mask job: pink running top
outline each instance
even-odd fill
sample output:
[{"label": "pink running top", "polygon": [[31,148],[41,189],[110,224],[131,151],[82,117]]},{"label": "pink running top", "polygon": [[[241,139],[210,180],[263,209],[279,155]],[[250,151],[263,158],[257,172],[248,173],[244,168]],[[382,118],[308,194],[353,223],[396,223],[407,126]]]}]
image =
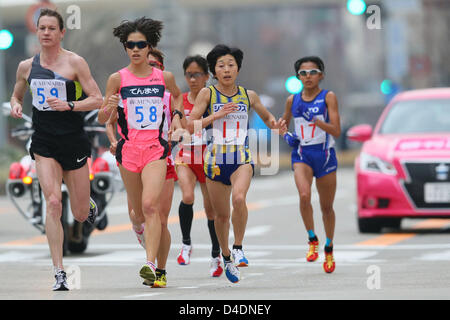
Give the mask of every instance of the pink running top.
[{"label": "pink running top", "polygon": [[121,85],[119,91],[121,98],[121,103],[118,108],[119,118],[118,117],[119,134],[126,140],[134,142],[146,142],[163,138],[163,128],[166,121],[167,113],[163,110],[171,105],[169,100],[169,105],[164,103],[165,87],[163,72],[157,68],[153,68],[152,72],[148,77],[142,78],[135,76],[128,68],[124,68],[118,71],[121,77]]}]

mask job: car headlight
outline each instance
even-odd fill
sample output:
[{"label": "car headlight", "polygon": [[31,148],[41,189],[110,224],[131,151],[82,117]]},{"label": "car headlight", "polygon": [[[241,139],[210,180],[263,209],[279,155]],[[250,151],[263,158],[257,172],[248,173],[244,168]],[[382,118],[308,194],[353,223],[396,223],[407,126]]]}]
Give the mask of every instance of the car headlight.
[{"label": "car headlight", "polygon": [[360,156],[360,170],[365,171],[378,172],[390,175],[395,175],[398,173],[397,172],[393,164],[390,163],[375,156],[365,153],[362,152]]}]

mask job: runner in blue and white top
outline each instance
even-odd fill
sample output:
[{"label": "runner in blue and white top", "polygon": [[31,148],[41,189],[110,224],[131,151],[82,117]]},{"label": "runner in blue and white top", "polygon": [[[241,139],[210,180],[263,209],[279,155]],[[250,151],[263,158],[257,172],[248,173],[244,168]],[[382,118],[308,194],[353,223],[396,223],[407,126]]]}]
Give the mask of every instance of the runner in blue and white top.
[{"label": "runner in blue and white top", "polygon": [[[290,96],[286,102],[286,107],[283,117],[287,126],[280,131],[287,143],[293,148],[291,158],[296,183],[300,198],[300,212],[308,234],[310,249],[305,259],[310,262],[317,260],[319,243],[314,231],[313,210],[311,204],[311,188],[314,177],[316,178],[316,185],[319,195],[325,229],[326,237],[324,270],[328,273],[334,272],[335,265],[332,253],[332,246],[335,224],[335,214],[333,208],[333,203],[336,190],[336,178],[337,162],[334,148],[334,138],[340,135],[340,122],[337,98],[333,92],[321,89],[319,85],[324,76],[324,65],[321,59],[313,56],[299,59],[295,64],[295,70],[297,77],[303,82],[303,89],[300,93]],[[294,118],[294,133],[286,132],[292,117]]]}]

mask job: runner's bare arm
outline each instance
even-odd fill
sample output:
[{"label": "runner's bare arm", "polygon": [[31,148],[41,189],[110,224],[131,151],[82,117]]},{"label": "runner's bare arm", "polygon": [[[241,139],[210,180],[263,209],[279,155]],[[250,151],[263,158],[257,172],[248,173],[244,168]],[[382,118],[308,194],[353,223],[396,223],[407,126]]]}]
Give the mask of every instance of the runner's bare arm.
[{"label": "runner's bare arm", "polygon": [[13,93],[10,100],[11,110],[11,116],[14,118],[22,118],[22,106],[24,97],[27,87],[27,77],[31,69],[32,59],[21,61],[18,67],[16,75],[16,81]]},{"label": "runner's bare arm", "polygon": [[74,102],[74,107],[73,111],[89,111],[97,109],[99,105],[103,103],[102,95],[100,90],[97,84],[93,78],[91,74],[90,69],[85,59],[77,55],[73,55],[70,59],[73,66],[76,71],[77,69],[77,78],[81,85],[84,91],[87,96],[87,98],[83,100]]},{"label": "runner's bare arm", "polygon": [[[226,104],[217,112],[212,113],[212,114],[205,118],[202,117],[210,103],[211,94],[209,88],[202,88],[199,93],[196,99],[188,121],[188,129],[190,133],[194,133],[195,129],[201,129],[206,127],[212,123],[216,120],[224,117],[228,114],[234,112],[238,107],[236,104],[231,102]],[[201,127],[199,126],[200,122],[196,122],[201,119]]]},{"label": "runner's bare arm", "polygon": [[[172,110],[177,110],[184,115],[183,99],[181,91],[176,83],[175,78],[171,72],[165,71],[163,73],[166,86],[167,90],[171,93],[173,100]],[[175,130],[179,128],[185,128],[187,125],[186,118],[180,119],[179,115],[172,118],[172,128]]]},{"label": "runner's bare arm", "polygon": [[113,114],[112,114],[108,120],[107,120],[105,128],[106,128],[106,134],[110,143],[110,151],[114,156],[116,151],[118,140],[117,142],[116,134],[117,130],[116,129],[116,125],[118,118],[117,112]]},{"label": "runner's bare arm", "polygon": [[248,94],[250,101],[251,106],[252,106],[255,111],[261,118],[267,126],[271,129],[280,129],[283,125],[285,122],[285,120],[281,118],[277,121],[273,114],[268,111],[266,107],[262,104],[260,99],[258,95],[253,91],[252,90],[248,90]]},{"label": "runner's bare arm", "polygon": [[98,122],[103,125],[109,118],[112,114],[117,113],[117,104],[114,105],[110,100],[110,97],[114,95],[118,98],[118,93],[121,83],[120,73],[116,72],[110,76],[107,82],[104,100],[98,114]]},{"label": "runner's bare arm", "polygon": [[340,119],[338,108],[338,103],[337,98],[334,92],[331,91],[327,93],[326,98],[325,98],[329,116],[329,123],[320,120],[316,120],[315,123],[318,127],[322,129],[336,138],[338,138],[341,132]]}]

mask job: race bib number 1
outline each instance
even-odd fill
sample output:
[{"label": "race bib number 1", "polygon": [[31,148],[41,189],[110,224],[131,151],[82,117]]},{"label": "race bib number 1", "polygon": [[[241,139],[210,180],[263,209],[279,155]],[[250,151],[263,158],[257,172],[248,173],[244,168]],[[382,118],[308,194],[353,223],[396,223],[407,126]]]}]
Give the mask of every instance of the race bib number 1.
[{"label": "race bib number 1", "polygon": [[47,104],[47,98],[52,97],[57,98],[63,101],[67,101],[66,86],[66,82],[61,80],[45,79],[32,79],[30,86],[32,94],[32,105],[40,111],[55,111]]},{"label": "race bib number 1", "polygon": [[[213,130],[214,144],[223,145],[244,145],[247,135],[248,118],[247,105],[239,105],[239,111],[231,113],[224,117],[214,121],[213,124]],[[215,105],[214,108],[215,111],[220,109],[224,105]]]}]

